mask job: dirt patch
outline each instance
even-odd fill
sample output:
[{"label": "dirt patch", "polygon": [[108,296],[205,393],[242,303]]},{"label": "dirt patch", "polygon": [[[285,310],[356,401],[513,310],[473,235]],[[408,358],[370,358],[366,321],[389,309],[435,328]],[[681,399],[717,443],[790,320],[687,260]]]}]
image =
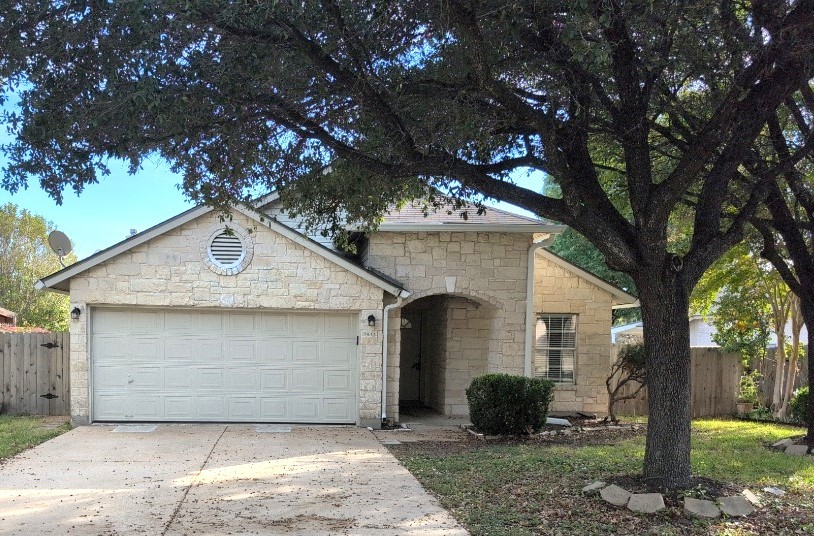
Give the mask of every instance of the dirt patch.
[{"label": "dirt patch", "polygon": [[414,424],[409,429],[393,430],[374,430],[373,433],[380,441],[391,440],[396,440],[403,443],[424,442],[460,442],[469,438],[467,431],[457,426],[448,426],[426,425]]},{"label": "dirt patch", "polygon": [[389,449],[405,451],[415,450],[419,452],[455,454],[482,447],[486,444],[491,446],[498,445],[539,445],[544,446],[567,445],[575,447],[593,445],[608,445],[626,439],[646,434],[644,428],[634,429],[624,427],[619,429],[598,428],[590,430],[575,430],[556,427],[550,428],[569,433],[553,435],[504,436],[492,437],[486,441],[480,439],[463,429],[446,427],[430,427],[433,429],[417,430],[410,432],[374,432],[379,439],[398,439],[402,445],[386,445]]}]

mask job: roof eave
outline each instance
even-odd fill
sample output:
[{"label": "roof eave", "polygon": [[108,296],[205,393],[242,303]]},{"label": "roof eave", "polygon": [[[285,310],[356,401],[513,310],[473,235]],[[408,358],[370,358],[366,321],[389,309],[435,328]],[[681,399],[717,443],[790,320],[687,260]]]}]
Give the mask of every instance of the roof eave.
[{"label": "roof eave", "polygon": [[[431,224],[423,223],[383,223],[376,230],[380,232],[486,232],[513,233],[539,233],[560,234],[567,228],[563,225],[549,224],[492,224],[470,223]],[[357,226],[352,228],[359,231],[360,227]]]},{"label": "roof eave", "polygon": [[355,264],[307,236],[277,221],[274,217],[260,212],[255,209],[245,205],[236,205],[236,209],[245,215],[264,225],[300,245],[322,256],[363,279],[396,296],[407,297],[410,293],[402,286],[396,285],[380,277],[361,266]]}]

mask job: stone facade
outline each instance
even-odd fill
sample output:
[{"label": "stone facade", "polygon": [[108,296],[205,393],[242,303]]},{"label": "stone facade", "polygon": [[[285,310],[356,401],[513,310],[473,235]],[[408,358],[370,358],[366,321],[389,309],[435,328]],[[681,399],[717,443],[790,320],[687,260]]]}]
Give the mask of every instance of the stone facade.
[{"label": "stone facade", "polygon": [[215,228],[222,225],[214,213],[209,213],[129,250],[72,278],[70,284],[71,306],[78,306],[83,312],[79,320],[71,321],[71,377],[72,387],[71,408],[75,423],[87,423],[89,418],[89,373],[88,331],[89,307],[109,305],[151,307],[273,309],[291,310],[358,311],[360,332],[373,330],[375,337],[361,337],[359,348],[359,423],[370,424],[379,423],[381,398],[381,321],[373,328],[368,327],[368,314],[381,319],[384,290],[340,266],[279,234],[260,223],[235,212],[231,224],[249,232],[254,258],[241,272],[233,275],[222,275],[208,268],[204,261],[205,245]]},{"label": "stone facade", "polygon": [[610,335],[612,308],[612,294],[543,257],[538,253],[535,257],[535,270],[534,313],[571,313],[577,315],[575,384],[558,384],[555,390],[555,396],[551,411],[561,411],[566,412],[579,411],[603,414],[607,412],[608,397],[605,382],[610,369]]},{"label": "stone facade", "polygon": [[[402,308],[427,297],[445,296],[442,307],[447,311],[443,326],[433,322],[439,344],[444,344],[445,361],[436,371],[440,376],[427,391],[433,393],[431,406],[449,415],[467,414],[467,408],[463,391],[474,376],[487,372],[505,372],[522,375],[524,368],[526,287],[528,250],[532,242],[532,234],[465,232],[380,232],[371,236],[365,256],[368,265],[399,280],[412,295],[402,303]],[[399,368],[399,346],[391,343],[388,358],[388,417],[398,421]],[[396,314],[390,315],[388,340],[398,341],[400,325]]]},{"label": "stone facade", "polygon": [[[382,383],[382,321],[369,328],[367,319],[370,314],[381,321],[383,306],[396,303],[396,298],[354,273],[273,230],[267,225],[236,212],[231,223],[251,249],[239,269],[226,272],[213,268],[207,258],[207,242],[223,226],[215,213],[208,213],[120,254],[70,279],[71,303],[84,311],[71,325],[72,414],[76,423],[89,422],[89,321],[91,308],[105,306],[212,309],[358,311],[359,333],[373,335],[359,338],[359,424],[374,425],[380,422]],[[397,280],[411,294],[391,310],[388,320],[387,417],[398,422],[402,316],[417,311],[423,313],[422,372],[420,379],[420,402],[447,415],[465,415],[468,411],[464,392],[474,377],[489,372],[524,373],[525,363],[528,252],[534,237],[528,233],[442,232],[384,232],[373,233],[361,256],[366,265]],[[607,401],[604,382],[610,366],[611,293],[544,258],[536,256],[534,313],[574,313],[578,315],[575,385],[558,385],[552,410],[605,412]]]}]

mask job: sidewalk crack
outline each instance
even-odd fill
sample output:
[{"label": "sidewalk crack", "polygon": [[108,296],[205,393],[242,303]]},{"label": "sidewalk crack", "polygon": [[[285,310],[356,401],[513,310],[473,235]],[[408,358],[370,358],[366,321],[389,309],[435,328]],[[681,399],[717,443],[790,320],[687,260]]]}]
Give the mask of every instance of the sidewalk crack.
[{"label": "sidewalk crack", "polygon": [[220,440],[228,429],[228,424],[223,430],[214,443],[208,454],[189,485],[185,489],[182,497],[178,503],[160,536],[165,536],[178,515],[182,506],[186,500],[188,493],[194,486],[198,484],[199,478],[204,468],[207,464]]}]

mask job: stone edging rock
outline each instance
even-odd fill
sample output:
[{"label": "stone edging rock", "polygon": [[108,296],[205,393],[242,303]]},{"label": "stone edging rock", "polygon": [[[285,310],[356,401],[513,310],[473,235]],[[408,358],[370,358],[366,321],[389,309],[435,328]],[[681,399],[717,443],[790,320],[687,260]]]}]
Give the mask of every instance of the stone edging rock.
[{"label": "stone edging rock", "polygon": [[794,438],[787,438],[778,441],[771,445],[771,448],[777,450],[782,451],[790,455],[799,456],[814,455],[813,449],[806,445],[800,445],[794,444]]},{"label": "stone edging rock", "polygon": [[[636,424],[630,425],[608,425],[593,427],[584,427],[576,426],[559,430],[547,430],[540,432],[534,435],[541,436],[568,436],[574,434],[590,433],[600,431],[612,430],[617,431],[637,431],[646,429],[642,425]],[[486,435],[477,431],[470,425],[461,425],[461,428],[465,429],[472,435],[481,440],[492,440],[501,438],[502,436]]]},{"label": "stone edging rock", "polygon": [[[690,497],[685,497],[683,508],[684,514],[690,517],[698,517],[711,519],[720,517],[722,513],[730,517],[744,517],[753,513],[759,504],[759,500],[754,493],[747,489],[737,496],[723,496],[714,501],[697,499]],[[582,492],[589,495],[597,494],[606,502],[618,507],[625,507],[634,512],[648,514],[654,514],[666,508],[662,494],[658,493],[648,493],[638,494],[632,493],[614,484],[607,485],[605,482],[597,481],[583,487]]]}]

